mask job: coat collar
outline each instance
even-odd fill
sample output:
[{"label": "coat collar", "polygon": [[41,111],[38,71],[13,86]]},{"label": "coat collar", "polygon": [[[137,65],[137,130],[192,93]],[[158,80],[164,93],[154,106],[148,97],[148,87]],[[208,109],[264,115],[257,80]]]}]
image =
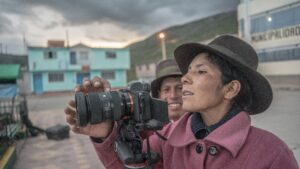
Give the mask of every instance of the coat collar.
[{"label": "coat collar", "polygon": [[[241,148],[244,144],[249,132],[250,128],[250,119],[249,115],[245,112],[241,112],[216,129],[203,139],[203,141],[208,141],[223,147],[229,151],[234,158],[236,156]],[[191,128],[191,113],[185,113],[182,118],[174,123],[173,131],[171,133],[168,138],[170,145],[177,147],[182,147],[192,143],[197,142],[197,140],[194,135]],[[177,136],[181,136],[180,140]]]}]

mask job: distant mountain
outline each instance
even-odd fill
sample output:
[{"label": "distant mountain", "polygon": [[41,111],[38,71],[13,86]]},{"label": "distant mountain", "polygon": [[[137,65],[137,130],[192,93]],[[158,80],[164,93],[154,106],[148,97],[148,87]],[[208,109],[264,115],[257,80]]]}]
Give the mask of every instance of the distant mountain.
[{"label": "distant mountain", "polygon": [[198,42],[213,38],[218,35],[225,34],[237,34],[238,30],[237,11],[223,13],[191,22],[182,25],[174,26],[165,29],[155,33],[149,37],[142,41],[137,42],[129,45],[128,47],[130,51],[131,59],[131,69],[128,73],[128,80],[136,80],[135,70],[135,66],[142,64],[155,62],[159,61],[162,57],[160,40],[158,37],[158,32],[164,32],[166,35],[166,42],[167,58],[173,58],[173,53],[175,48],[180,45],[187,42]]}]

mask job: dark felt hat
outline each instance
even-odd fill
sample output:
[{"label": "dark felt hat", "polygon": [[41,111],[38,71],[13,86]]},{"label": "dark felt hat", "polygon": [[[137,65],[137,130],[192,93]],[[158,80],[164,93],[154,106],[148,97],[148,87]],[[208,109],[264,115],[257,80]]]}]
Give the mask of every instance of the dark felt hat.
[{"label": "dark felt hat", "polygon": [[219,56],[226,60],[243,73],[247,79],[251,89],[253,101],[251,105],[247,108],[248,114],[257,114],[262,112],[266,110],[270,105],[272,101],[273,97],[272,89],[267,79],[258,72],[257,73],[258,60],[258,56],[253,47],[244,41],[234,36],[228,35],[223,35],[216,38],[211,42],[207,45],[196,43],[187,43],[180,46],[175,49],[174,53],[176,61],[182,73],[185,74],[187,73],[189,65],[196,56],[200,53],[204,52],[211,53],[215,55]]},{"label": "dark felt hat", "polygon": [[162,81],[164,78],[174,76],[182,76],[182,74],[177,65],[174,59],[167,59],[159,62],[156,67],[156,79],[154,79],[151,83],[151,92],[153,97],[158,98],[158,92],[159,92]]}]

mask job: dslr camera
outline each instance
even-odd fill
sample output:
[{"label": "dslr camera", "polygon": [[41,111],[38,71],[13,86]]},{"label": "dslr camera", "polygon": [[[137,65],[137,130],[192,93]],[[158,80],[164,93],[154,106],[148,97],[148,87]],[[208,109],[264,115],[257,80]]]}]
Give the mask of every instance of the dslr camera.
[{"label": "dslr camera", "polygon": [[168,108],[166,102],[152,97],[150,95],[150,86],[148,83],[134,82],[126,89],[122,89],[117,91],[101,92],[91,92],[86,95],[80,92],[75,94],[75,98],[77,114],[77,125],[82,127],[88,124],[97,124],[109,119],[117,122],[118,130],[118,138],[115,143],[115,148],[118,155],[123,162],[125,166],[132,164],[144,163],[146,160],[149,163],[155,163],[159,158],[157,154],[151,151],[149,146],[147,154],[142,152],[143,139],[142,139],[140,134],[141,132],[150,130],[154,131],[162,129],[165,123],[169,122],[168,115]]}]

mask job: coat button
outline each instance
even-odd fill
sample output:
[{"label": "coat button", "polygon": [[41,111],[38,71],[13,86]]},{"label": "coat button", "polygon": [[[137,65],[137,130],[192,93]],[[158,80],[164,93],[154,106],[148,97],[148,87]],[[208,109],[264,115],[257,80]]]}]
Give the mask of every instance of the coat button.
[{"label": "coat button", "polygon": [[218,149],[214,146],[210,146],[212,147],[209,147],[208,151],[210,155],[215,156],[217,153],[218,155]]},{"label": "coat button", "polygon": [[202,145],[201,144],[197,144],[195,149],[198,154],[202,153],[203,149]]}]

